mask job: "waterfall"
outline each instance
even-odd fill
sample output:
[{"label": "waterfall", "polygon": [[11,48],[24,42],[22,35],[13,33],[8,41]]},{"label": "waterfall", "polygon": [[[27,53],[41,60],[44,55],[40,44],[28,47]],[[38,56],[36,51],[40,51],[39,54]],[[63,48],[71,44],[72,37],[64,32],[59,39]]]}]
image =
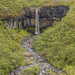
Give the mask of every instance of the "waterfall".
[{"label": "waterfall", "polygon": [[38,10],[36,10],[35,19],[35,34],[40,34],[39,23],[39,19]]}]

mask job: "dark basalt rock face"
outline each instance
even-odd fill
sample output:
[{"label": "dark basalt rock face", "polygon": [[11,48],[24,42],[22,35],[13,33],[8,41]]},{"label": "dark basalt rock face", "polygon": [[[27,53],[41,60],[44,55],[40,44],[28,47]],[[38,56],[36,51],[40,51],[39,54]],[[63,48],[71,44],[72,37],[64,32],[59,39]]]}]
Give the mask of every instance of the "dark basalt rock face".
[{"label": "dark basalt rock face", "polygon": [[47,18],[47,19],[55,17],[57,18],[61,18],[67,15],[66,14],[66,13],[69,9],[69,7],[61,6],[52,6],[54,7],[48,6],[50,7],[41,7],[40,19],[41,18]]},{"label": "dark basalt rock face", "polygon": [[66,14],[66,13],[69,9],[69,7],[61,6],[55,6],[51,7],[53,6],[45,7],[44,6],[40,8],[32,8],[24,7],[23,9],[25,13],[26,17],[31,17],[32,19],[33,15],[35,19],[35,10],[37,9],[39,12],[39,17],[42,18],[47,18],[47,19],[55,17],[57,18],[61,18],[67,15]]},{"label": "dark basalt rock face", "polygon": [[64,15],[65,17],[68,10],[69,12],[69,7],[63,6],[52,6],[54,7],[50,6],[47,7],[45,6],[41,7],[40,9],[40,7],[34,8],[30,7],[32,8],[28,7],[23,7],[23,12],[24,10],[25,14],[21,14],[20,17],[16,17],[15,20],[13,17],[2,19],[6,21],[6,26],[11,27],[9,28],[13,29],[17,28],[18,30],[19,26],[24,29],[27,27],[35,27],[35,16],[36,8],[38,10],[39,14],[39,20],[40,28],[44,28],[42,27],[46,28],[53,25],[54,21],[60,21],[62,17],[63,19]]},{"label": "dark basalt rock face", "polygon": [[[54,21],[57,21],[55,20],[60,21],[62,17],[63,19],[64,15],[65,17],[68,10],[69,12],[69,7],[61,6],[55,6],[51,7],[53,6],[49,6],[47,7],[44,6],[40,8],[33,8],[24,7],[24,9],[23,9],[25,13],[26,17],[26,18],[31,20],[31,25],[29,25],[28,21],[27,24],[28,22],[28,26],[35,26],[35,15],[36,9],[38,10],[39,14],[39,18],[40,28],[44,27],[48,27],[53,25]],[[27,9],[27,10],[26,11],[26,9]]]}]

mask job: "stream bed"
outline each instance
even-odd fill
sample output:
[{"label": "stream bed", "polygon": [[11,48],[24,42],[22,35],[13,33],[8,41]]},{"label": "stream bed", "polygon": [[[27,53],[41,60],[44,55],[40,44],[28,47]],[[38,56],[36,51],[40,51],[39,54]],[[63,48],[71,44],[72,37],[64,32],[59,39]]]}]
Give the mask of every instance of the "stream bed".
[{"label": "stream bed", "polygon": [[[47,62],[42,56],[38,55],[38,53],[34,51],[31,47],[32,47],[30,43],[32,42],[33,38],[34,37],[27,37],[29,38],[24,38],[21,42],[22,47],[23,47],[26,52],[25,52],[21,54],[26,55],[26,59],[24,61],[28,60],[29,61],[33,60],[32,61],[29,65],[27,65],[21,66],[20,64],[20,66],[16,68],[12,71],[9,73],[7,74],[10,75],[21,75],[23,70],[23,69],[34,66],[34,67],[37,66],[38,66],[39,72],[39,74],[37,75],[57,75],[55,74],[60,75],[63,73],[66,73],[62,70],[60,69],[58,69],[50,64],[51,63],[47,63]],[[50,69],[55,73],[51,74],[49,72]]]}]

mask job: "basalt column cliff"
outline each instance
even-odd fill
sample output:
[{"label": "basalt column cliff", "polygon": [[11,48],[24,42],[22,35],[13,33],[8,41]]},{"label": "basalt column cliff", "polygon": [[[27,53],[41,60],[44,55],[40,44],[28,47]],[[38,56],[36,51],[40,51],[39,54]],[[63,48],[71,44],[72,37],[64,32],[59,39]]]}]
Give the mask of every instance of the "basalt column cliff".
[{"label": "basalt column cliff", "polygon": [[19,26],[24,29],[28,27],[35,27],[35,16],[36,10],[38,10],[39,16],[39,22],[40,28],[46,28],[53,25],[54,21],[60,21],[62,17],[66,16],[66,14],[69,9],[69,7],[61,6],[52,6],[54,7],[50,6],[46,7],[47,6],[42,6],[44,7],[39,7],[35,8],[31,7],[23,7],[23,11],[26,13],[19,16],[21,17],[17,17],[15,18],[11,17],[7,19],[3,19],[5,20],[6,20],[6,21],[5,25],[11,28],[12,29],[16,29],[17,28],[18,30]]},{"label": "basalt column cliff", "polygon": [[52,26],[54,21],[60,21],[62,17],[66,16],[66,14],[69,9],[68,7],[62,6],[56,6],[50,7],[52,6],[46,7],[42,6],[44,7],[39,8],[38,6],[38,8],[34,8],[24,7],[23,10],[25,11],[25,15],[26,19],[25,18],[23,22],[25,23],[23,23],[25,27],[27,26],[31,26],[31,27],[35,26],[35,11],[38,10],[39,12],[39,22],[40,28]]}]

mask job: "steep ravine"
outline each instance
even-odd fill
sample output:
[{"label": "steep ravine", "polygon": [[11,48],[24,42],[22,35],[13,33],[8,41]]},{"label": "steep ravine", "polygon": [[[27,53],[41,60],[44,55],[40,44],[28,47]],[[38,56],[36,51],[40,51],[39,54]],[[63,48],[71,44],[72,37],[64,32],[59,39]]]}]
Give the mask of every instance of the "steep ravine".
[{"label": "steep ravine", "polygon": [[[16,68],[7,75],[21,75],[23,70],[24,69],[30,67],[39,65],[38,66],[39,68],[38,67],[39,71],[39,74],[37,75],[51,75],[48,71],[51,69],[54,73],[53,75],[56,73],[57,74],[61,75],[59,74],[64,73],[66,73],[64,71],[56,68],[49,63],[47,63],[47,61],[41,56],[37,54],[39,53],[35,52],[31,47],[33,46],[29,43],[31,43],[33,39],[33,37],[26,37],[28,38],[24,38],[21,42],[22,47],[24,48],[26,52],[20,54],[22,54],[26,56],[26,57],[24,61],[24,62],[28,61],[26,62],[31,61],[29,65],[27,65],[21,66],[20,64],[20,66]],[[35,37],[35,36],[34,35],[34,37]]]}]

